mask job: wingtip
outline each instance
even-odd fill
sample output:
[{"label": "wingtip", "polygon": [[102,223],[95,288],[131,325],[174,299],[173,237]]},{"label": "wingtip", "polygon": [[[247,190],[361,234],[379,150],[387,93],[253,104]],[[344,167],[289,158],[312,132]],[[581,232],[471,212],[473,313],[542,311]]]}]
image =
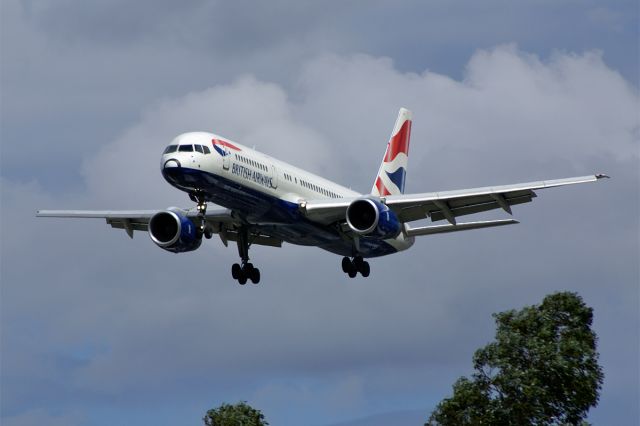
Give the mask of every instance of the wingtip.
[{"label": "wingtip", "polygon": [[595,175],[596,179],[601,179],[605,178],[609,179],[611,177],[607,175],[602,173],[599,173]]}]

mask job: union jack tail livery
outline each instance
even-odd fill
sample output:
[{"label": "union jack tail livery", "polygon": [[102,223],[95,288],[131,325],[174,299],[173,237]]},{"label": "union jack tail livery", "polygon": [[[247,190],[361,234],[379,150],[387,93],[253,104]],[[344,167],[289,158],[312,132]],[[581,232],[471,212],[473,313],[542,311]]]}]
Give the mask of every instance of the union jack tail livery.
[{"label": "union jack tail livery", "polygon": [[372,195],[382,196],[403,194],[405,189],[405,182],[407,169],[412,117],[411,111],[401,107],[390,139],[385,154],[375,181],[371,191]]}]

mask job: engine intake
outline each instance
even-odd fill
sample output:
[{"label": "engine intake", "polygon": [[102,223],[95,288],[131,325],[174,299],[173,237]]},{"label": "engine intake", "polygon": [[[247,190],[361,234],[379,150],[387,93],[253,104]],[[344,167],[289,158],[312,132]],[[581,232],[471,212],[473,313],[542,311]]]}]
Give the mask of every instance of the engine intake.
[{"label": "engine intake", "polygon": [[394,212],[384,204],[376,200],[369,198],[361,198],[352,202],[347,209],[346,215],[346,219],[349,226],[353,231],[361,235],[383,239],[394,238],[401,232],[401,225]]},{"label": "engine intake", "polygon": [[196,249],[201,245],[202,237],[196,226],[190,219],[176,211],[170,210],[155,213],[151,218],[148,225],[148,229],[150,237],[155,244],[164,249],[175,253],[192,251]]}]

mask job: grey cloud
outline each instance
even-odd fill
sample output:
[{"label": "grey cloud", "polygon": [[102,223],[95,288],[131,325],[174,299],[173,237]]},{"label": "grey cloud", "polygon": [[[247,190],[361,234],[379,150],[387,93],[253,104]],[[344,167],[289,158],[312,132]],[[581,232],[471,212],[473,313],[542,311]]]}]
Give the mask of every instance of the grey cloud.
[{"label": "grey cloud", "polygon": [[85,419],[80,415],[74,414],[57,415],[48,413],[44,410],[34,410],[26,413],[11,417],[6,418],[3,422],[6,426],[30,426],[40,424],[46,424],[52,426],[70,426],[81,425]]},{"label": "grey cloud", "polygon": [[[151,104],[134,124],[85,160],[81,174],[86,189],[59,199],[37,184],[2,180],[3,352],[3,390],[20,390],[2,406],[14,414],[55,406],[82,411],[88,402],[117,400],[125,407],[150,407],[160,401],[200,401],[201,407],[181,408],[195,421],[211,401],[248,398],[259,403],[274,424],[297,424],[304,411],[291,411],[285,404],[296,394],[305,413],[316,416],[320,425],[388,408],[389,388],[418,407],[430,406],[448,393],[455,378],[468,371],[473,350],[492,338],[492,312],[538,302],[545,294],[563,288],[579,291],[595,309],[606,380],[601,406],[594,411],[593,419],[632,419],[638,388],[627,379],[638,369],[637,337],[619,334],[619,325],[637,318],[638,193],[637,172],[637,92],[595,54],[556,54],[544,60],[507,45],[474,54],[461,81],[433,72],[403,73],[387,58],[323,55],[307,62],[292,89],[250,76]],[[252,257],[263,270],[265,284],[245,289],[229,279],[229,265],[237,260],[235,250],[212,240],[195,253],[179,256],[159,251],[143,233],[133,240],[99,222],[37,220],[31,216],[35,208],[139,208],[189,204],[186,198],[163,182],[156,164],[162,147],[176,134],[186,130],[212,130],[365,191],[370,187],[398,108],[401,104],[415,110],[408,187],[412,191],[445,189],[592,173],[598,167],[614,176],[609,182],[541,192],[534,204],[515,209],[521,226],[420,239],[409,253],[373,260],[373,277],[346,282],[335,256],[310,248],[252,249]]]},{"label": "grey cloud", "polygon": [[[613,16],[622,16],[622,32],[594,22],[592,10],[603,7],[594,1],[583,4],[526,2],[506,7],[503,2],[464,2],[452,8],[447,2],[391,2],[302,5],[285,1],[248,4],[232,2],[134,2],[111,1],[87,2],[68,0],[57,2],[7,0],[2,3],[2,37],[2,102],[3,176],[21,180],[30,178],[20,159],[28,156],[31,167],[38,168],[48,189],[55,190],[54,181],[79,190],[82,184],[77,165],[119,135],[120,130],[133,125],[142,109],[164,97],[171,98],[235,80],[236,75],[250,73],[262,81],[274,81],[288,90],[308,60],[326,52],[345,54],[359,52],[394,58],[397,69],[417,71],[428,69],[461,79],[464,64],[476,48],[517,41],[525,50],[547,55],[550,48],[579,52],[597,47],[603,51],[604,61],[637,85],[638,58],[634,43],[638,38],[637,24],[630,18],[637,15],[637,3],[631,0],[608,2],[606,10]],[[46,160],[61,150],[66,153],[54,164]]]}]

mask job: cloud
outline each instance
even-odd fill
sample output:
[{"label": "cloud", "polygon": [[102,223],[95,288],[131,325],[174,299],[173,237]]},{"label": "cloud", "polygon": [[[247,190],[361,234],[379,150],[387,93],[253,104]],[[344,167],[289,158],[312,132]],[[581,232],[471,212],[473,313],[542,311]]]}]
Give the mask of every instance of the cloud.
[{"label": "cloud", "polygon": [[[393,407],[388,389],[410,409],[432,405],[450,392],[450,384],[469,369],[472,352],[492,337],[491,312],[537,303],[548,292],[566,288],[579,291],[595,309],[606,379],[601,408],[603,413],[624,394],[619,419],[631,418],[639,388],[624,377],[637,377],[638,337],[620,334],[620,325],[637,319],[638,189],[638,92],[594,52],[580,54],[557,52],[544,59],[507,44],[473,54],[461,80],[429,71],[410,73],[399,71],[391,59],[363,55],[319,55],[306,62],[298,78],[287,87],[246,74],[228,83],[151,103],[138,119],[78,165],[83,188],[61,199],[50,195],[35,181],[2,180],[3,358],[3,394],[16,394],[2,405],[16,415],[52,407],[83,412],[88,401],[106,406],[113,400],[138,409],[171,402],[196,419],[215,401],[231,401],[253,395],[273,424],[300,424],[303,413],[290,418],[285,405],[299,389],[309,412],[348,413],[349,418]],[[608,171],[614,179],[596,184],[542,192],[532,205],[515,208],[518,227],[421,239],[409,253],[374,260],[369,280],[347,280],[339,269],[339,258],[316,249],[287,246],[281,249],[252,248],[251,257],[264,273],[262,285],[239,287],[230,279],[229,266],[237,260],[234,246],[225,249],[215,238],[196,252],[177,256],[157,249],[143,233],[131,240],[101,222],[33,219],[35,208],[154,208],[189,204],[188,198],[162,181],[158,163],[161,150],[178,132],[208,129],[363,191],[369,190],[399,106],[413,109],[414,122],[407,188],[412,192],[518,182]],[[340,420],[329,415],[317,418],[317,425]]]},{"label": "cloud", "polygon": [[29,426],[46,424],[52,426],[71,426],[83,424],[83,417],[76,414],[52,415],[42,410],[33,410],[14,417],[9,417],[4,419],[3,422],[6,426]]}]

